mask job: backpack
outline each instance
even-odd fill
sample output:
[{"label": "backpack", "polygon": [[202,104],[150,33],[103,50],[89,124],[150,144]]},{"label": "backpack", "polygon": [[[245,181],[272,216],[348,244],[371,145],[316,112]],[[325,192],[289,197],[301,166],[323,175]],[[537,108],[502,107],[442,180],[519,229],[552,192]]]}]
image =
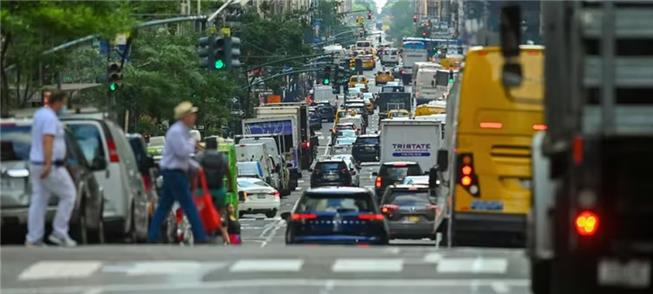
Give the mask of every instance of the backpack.
[{"label": "backpack", "polygon": [[204,170],[206,177],[207,182],[209,189],[214,189],[223,187],[224,183],[224,177],[227,171],[227,161],[224,155],[218,151],[212,150],[206,150],[202,155],[199,161],[200,164]]}]

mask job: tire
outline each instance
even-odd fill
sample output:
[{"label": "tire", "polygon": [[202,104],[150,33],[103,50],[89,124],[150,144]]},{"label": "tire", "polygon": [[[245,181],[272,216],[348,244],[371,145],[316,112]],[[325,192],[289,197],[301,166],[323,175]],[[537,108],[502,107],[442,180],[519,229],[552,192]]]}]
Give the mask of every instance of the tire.
[{"label": "tire", "polygon": [[265,215],[268,218],[272,218],[276,216],[277,212],[276,208],[271,210],[266,212]]},{"label": "tire", "polygon": [[78,210],[76,213],[76,218],[75,222],[71,227],[70,233],[71,233],[73,239],[77,241],[80,244],[88,244],[88,233],[87,222],[85,214],[85,201],[82,201]]},{"label": "tire", "polygon": [[87,230],[87,234],[89,237],[90,243],[101,244],[105,243],[105,235],[103,218],[104,202],[102,199],[100,206],[98,210],[98,227],[95,229],[89,229]]},{"label": "tire", "polygon": [[534,294],[546,294],[550,293],[551,264],[551,260],[540,260],[531,258],[531,289]]}]

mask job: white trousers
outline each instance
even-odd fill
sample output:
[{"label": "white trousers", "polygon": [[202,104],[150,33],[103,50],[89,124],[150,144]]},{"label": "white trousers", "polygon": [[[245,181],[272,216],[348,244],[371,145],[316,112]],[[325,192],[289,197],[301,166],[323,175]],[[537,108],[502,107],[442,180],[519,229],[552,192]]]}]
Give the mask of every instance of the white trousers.
[{"label": "white trousers", "polygon": [[28,232],[26,237],[26,241],[32,243],[42,240],[44,234],[45,220],[48,204],[50,196],[54,194],[59,198],[58,205],[55,217],[53,221],[53,233],[58,236],[68,236],[69,224],[70,217],[74,207],[76,195],[76,188],[68,172],[65,167],[58,167],[52,166],[49,175],[45,178],[41,180],[42,165],[30,165],[30,178],[32,186],[32,193],[28,218]]}]

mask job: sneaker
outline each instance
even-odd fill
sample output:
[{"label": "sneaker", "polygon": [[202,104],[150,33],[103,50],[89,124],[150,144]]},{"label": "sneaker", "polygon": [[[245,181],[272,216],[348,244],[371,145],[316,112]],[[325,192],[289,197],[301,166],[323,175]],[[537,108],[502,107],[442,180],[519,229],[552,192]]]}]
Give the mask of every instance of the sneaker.
[{"label": "sneaker", "polygon": [[47,247],[47,245],[41,240],[40,240],[33,242],[25,241],[25,246],[29,248]]},{"label": "sneaker", "polygon": [[54,244],[64,247],[73,247],[77,246],[77,242],[68,236],[62,237],[58,236],[54,234],[50,234],[48,240]]}]

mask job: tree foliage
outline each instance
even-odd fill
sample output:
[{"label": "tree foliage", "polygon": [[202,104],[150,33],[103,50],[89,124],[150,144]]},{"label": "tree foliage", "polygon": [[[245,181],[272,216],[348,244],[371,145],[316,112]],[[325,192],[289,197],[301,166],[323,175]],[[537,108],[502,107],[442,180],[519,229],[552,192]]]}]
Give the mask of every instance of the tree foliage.
[{"label": "tree foliage", "polygon": [[[88,35],[95,34],[105,37],[113,37],[116,33],[128,30],[132,23],[128,8],[123,1],[2,1],[0,12],[1,32],[0,61],[0,68],[2,87],[2,105],[3,111],[7,111],[11,97],[11,103],[22,106],[35,90],[35,86],[41,82],[37,73],[40,66],[50,65],[51,70],[55,70],[63,63],[62,54],[42,55],[43,51],[56,45]],[[10,82],[15,91],[9,91]]]},{"label": "tree foliage", "polygon": [[413,15],[414,7],[412,1],[394,0],[389,0],[387,4],[384,7],[381,14],[384,20],[384,23],[389,26],[387,33],[390,38],[394,40],[397,45],[400,44],[402,37],[414,36],[416,32],[414,23],[413,22]]}]

